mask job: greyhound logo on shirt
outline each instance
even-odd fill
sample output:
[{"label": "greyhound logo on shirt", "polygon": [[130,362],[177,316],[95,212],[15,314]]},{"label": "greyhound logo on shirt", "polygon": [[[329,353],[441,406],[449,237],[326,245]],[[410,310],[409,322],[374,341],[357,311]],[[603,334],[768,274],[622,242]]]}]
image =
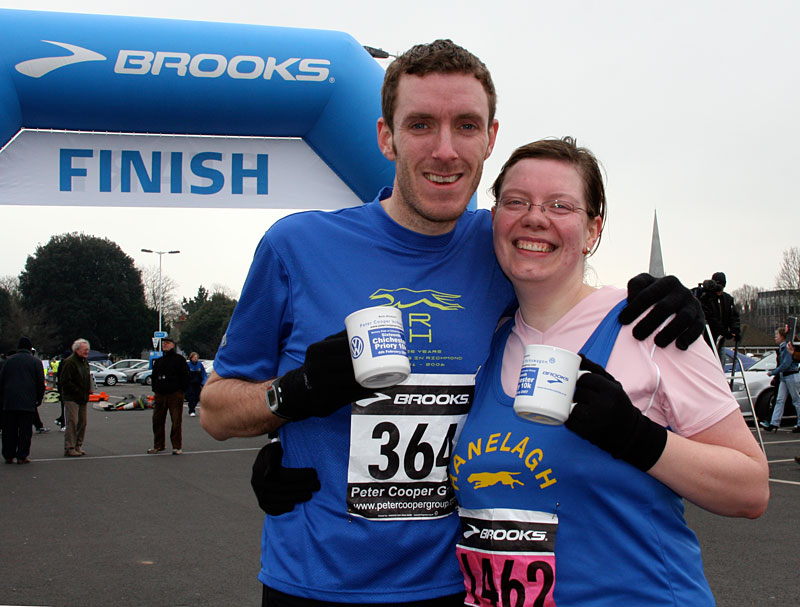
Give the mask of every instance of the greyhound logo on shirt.
[{"label": "greyhound logo on shirt", "polygon": [[515,487],[514,483],[524,486],[523,482],[512,477],[521,473],[517,472],[499,471],[497,472],[481,472],[471,474],[467,479],[469,483],[474,483],[473,488],[478,489],[492,486],[498,483],[510,486],[513,490]]},{"label": "greyhound logo on shirt", "polygon": [[455,301],[462,295],[450,294],[428,289],[426,290],[416,290],[405,288],[398,288],[396,289],[379,289],[369,296],[373,300],[385,299],[387,301],[383,305],[403,309],[423,305],[446,311],[463,309],[465,308]]}]

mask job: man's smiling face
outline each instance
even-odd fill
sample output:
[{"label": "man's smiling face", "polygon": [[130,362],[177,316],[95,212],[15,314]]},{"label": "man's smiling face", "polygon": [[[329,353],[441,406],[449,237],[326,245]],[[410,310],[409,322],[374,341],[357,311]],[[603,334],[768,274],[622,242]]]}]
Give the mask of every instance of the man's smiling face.
[{"label": "man's smiling face", "polygon": [[391,131],[382,118],[378,123],[378,138],[381,149],[385,156],[396,163],[395,187],[391,198],[385,201],[386,210],[393,219],[405,227],[425,234],[443,234],[452,229],[479,185],[484,161],[492,151],[497,131],[497,120],[490,124],[488,97],[481,84],[472,74],[454,73],[435,73],[421,76],[405,74],[399,80],[393,121],[394,127]]}]

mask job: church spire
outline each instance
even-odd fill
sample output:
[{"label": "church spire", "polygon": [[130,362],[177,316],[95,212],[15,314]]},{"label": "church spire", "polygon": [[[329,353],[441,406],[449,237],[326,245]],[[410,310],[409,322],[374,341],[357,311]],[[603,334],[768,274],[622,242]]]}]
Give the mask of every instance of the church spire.
[{"label": "church spire", "polygon": [[664,277],[665,273],[661,249],[656,212],[654,209],[654,216],[652,236],[649,267],[649,273],[656,278]]}]

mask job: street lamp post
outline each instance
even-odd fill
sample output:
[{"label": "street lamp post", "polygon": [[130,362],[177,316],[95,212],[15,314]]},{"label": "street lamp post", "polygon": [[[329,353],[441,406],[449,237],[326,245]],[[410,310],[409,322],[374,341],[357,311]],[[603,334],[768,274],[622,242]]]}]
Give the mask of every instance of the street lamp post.
[{"label": "street lamp post", "polygon": [[[158,327],[159,333],[162,329],[162,319],[163,301],[162,278],[162,256],[165,254],[177,254],[181,252],[179,250],[163,251],[158,251],[142,248],[142,252],[158,254],[159,258],[159,280],[158,284],[159,298],[158,306],[159,320]],[[159,341],[159,351],[161,351],[161,346]]]}]

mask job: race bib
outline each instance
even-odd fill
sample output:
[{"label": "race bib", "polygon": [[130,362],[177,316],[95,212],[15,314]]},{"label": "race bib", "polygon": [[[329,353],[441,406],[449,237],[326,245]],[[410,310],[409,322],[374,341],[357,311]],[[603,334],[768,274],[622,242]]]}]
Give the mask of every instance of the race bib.
[{"label": "race bib", "polygon": [[559,518],[555,514],[535,511],[507,509],[491,509],[471,510],[461,508],[459,512],[463,534],[457,548],[458,561],[464,576],[466,593],[465,604],[480,607],[554,607],[555,563],[554,547]]},{"label": "race bib", "polygon": [[440,518],[453,513],[455,509],[455,496],[446,476],[453,446],[463,427],[474,393],[474,375],[413,374],[400,385],[376,391],[375,397],[358,401],[352,405],[347,495],[348,512],[353,515],[376,520]]}]

